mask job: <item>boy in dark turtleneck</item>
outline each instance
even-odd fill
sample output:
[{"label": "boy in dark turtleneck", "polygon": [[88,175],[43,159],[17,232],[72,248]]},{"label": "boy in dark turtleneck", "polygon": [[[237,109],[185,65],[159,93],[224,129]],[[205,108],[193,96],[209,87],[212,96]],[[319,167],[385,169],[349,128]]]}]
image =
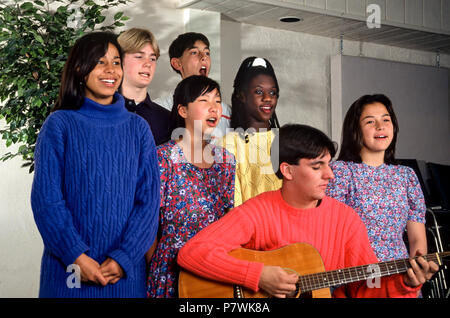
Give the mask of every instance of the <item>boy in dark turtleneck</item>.
[{"label": "boy in dark turtleneck", "polygon": [[150,99],[147,89],[153,79],[156,67],[156,62],[159,56],[159,47],[153,34],[149,31],[144,29],[133,28],[126,31],[119,36],[118,40],[124,52],[123,65],[124,76],[121,88],[121,92],[125,99],[125,105],[128,110],[137,114],[144,118],[150,126],[156,146],[166,142],[170,139],[169,130],[170,111],[162,107]]}]

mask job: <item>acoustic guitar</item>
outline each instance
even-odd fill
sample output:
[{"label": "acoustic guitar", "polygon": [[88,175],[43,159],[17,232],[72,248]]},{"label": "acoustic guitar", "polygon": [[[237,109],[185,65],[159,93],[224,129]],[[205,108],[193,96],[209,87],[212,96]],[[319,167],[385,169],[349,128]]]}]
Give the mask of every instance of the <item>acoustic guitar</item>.
[{"label": "acoustic guitar", "polygon": [[[373,282],[375,278],[406,272],[410,266],[409,259],[404,259],[359,266],[329,271],[325,271],[320,254],[312,245],[304,243],[296,243],[271,251],[258,251],[241,248],[231,251],[228,255],[244,260],[264,263],[265,265],[280,266],[288,272],[299,274],[296,293],[291,297],[318,298],[331,298],[330,287],[337,285],[366,280]],[[178,284],[180,298],[259,298],[270,297],[262,290],[257,292],[238,286],[201,277],[181,269]],[[442,265],[441,258],[448,257],[450,252],[443,252],[421,256],[428,261],[433,261],[440,266]]]}]

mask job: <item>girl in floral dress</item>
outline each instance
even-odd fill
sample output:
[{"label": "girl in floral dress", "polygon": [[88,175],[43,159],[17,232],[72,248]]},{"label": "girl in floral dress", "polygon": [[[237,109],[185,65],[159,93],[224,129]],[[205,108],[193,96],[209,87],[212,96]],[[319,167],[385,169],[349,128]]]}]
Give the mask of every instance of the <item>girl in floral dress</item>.
[{"label": "girl in floral dress", "polygon": [[221,99],[219,86],[215,81],[203,76],[192,76],[180,81],[174,93],[174,104],[171,115],[172,129],[172,139],[157,148],[160,170],[161,181],[160,230],[160,237],[151,259],[148,281],[148,297],[177,297],[177,281],[179,270],[176,260],[178,250],[192,237],[203,228],[222,217],[227,211],[233,207],[235,164],[234,157],[223,148],[214,145],[208,142],[210,134],[217,125],[221,117]]},{"label": "girl in floral dress", "polygon": [[[384,261],[405,258],[419,254],[426,254],[427,248],[425,225],[425,216],[426,208],[422,191],[417,176],[411,168],[396,164],[395,157],[395,149],[398,130],[398,123],[389,98],[380,94],[375,95],[364,95],[353,103],[345,116],[343,127],[341,150],[337,161],[330,163],[336,178],[328,184],[327,195],[335,198],[353,207],[360,216],[366,226],[371,244],[379,260]],[[406,228],[409,245],[407,248],[402,238]]]}]

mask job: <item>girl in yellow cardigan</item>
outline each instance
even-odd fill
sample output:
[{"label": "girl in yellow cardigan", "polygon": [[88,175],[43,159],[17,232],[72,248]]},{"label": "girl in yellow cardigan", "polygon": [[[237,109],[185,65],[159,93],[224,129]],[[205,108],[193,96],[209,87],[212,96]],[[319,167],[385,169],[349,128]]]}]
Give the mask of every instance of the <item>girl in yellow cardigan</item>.
[{"label": "girl in yellow cardigan", "polygon": [[232,96],[232,112],[230,125],[233,131],[228,133],[222,141],[222,145],[236,157],[235,191],[234,206],[238,206],[247,200],[263,192],[280,189],[281,181],[276,176],[272,167],[278,165],[278,142],[276,137],[279,125],[275,112],[279,95],[279,88],[276,76],[272,66],[267,59],[255,57],[248,57],[242,63],[234,81],[234,90]]}]

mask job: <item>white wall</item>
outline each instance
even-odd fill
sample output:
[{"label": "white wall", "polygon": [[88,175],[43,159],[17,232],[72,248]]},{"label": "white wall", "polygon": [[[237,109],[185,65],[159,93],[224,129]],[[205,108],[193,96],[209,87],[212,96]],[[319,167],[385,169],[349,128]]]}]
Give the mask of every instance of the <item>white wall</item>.
[{"label": "white wall", "polygon": [[[253,55],[267,58],[273,64],[280,86],[280,97],[276,111],[281,125],[290,122],[302,123],[314,126],[322,130],[331,136],[331,94],[330,61],[331,57],[340,54],[340,40],[307,34],[281,30],[235,22],[223,19],[221,32],[222,40],[221,52],[222,76],[222,91],[226,94],[225,98],[230,97],[232,90],[232,82],[242,60],[247,57]],[[343,41],[343,55],[362,56],[394,61],[425,65],[435,65],[436,57],[434,53],[411,50],[381,45],[348,41]],[[440,54],[440,66],[450,68],[450,55]]]},{"label": "white wall", "polygon": [[[39,279],[39,269],[41,256],[43,247],[41,238],[35,225],[30,205],[30,196],[32,179],[32,175],[28,174],[28,168],[20,168],[21,164],[20,158],[4,162],[0,162],[0,297],[36,297],[38,291]],[[0,155],[13,150],[14,147],[6,148],[3,139],[0,145]],[[0,127],[4,125],[4,121],[0,121]]]},{"label": "white wall", "polygon": [[450,147],[442,146],[450,144],[449,80],[450,74],[449,69],[376,59],[348,56],[340,56],[342,71],[340,76],[342,83],[341,113],[343,118],[352,103],[362,95],[383,92],[391,99],[398,120],[399,128],[396,150],[396,158],[411,158],[428,162],[450,165]]},{"label": "white wall", "polygon": [[[330,57],[339,53],[339,40],[239,23],[220,18],[218,14],[205,12],[194,12],[191,16],[197,19],[185,25],[185,11],[175,9],[176,0],[134,0],[133,4],[125,9],[125,13],[132,18],[125,27],[147,27],[154,33],[161,47],[161,56],[158,62],[155,78],[150,87],[150,93],[153,99],[171,93],[181,77],[170,68],[167,51],[170,43],[177,35],[188,30],[194,30],[206,33],[213,44],[211,77],[221,81],[224,100],[229,103],[234,77],[241,62],[246,56],[255,55],[268,58],[273,65],[277,74],[280,86],[280,98],[277,111],[281,124],[289,122],[296,122],[310,124],[330,134],[331,130],[330,75]],[[42,241],[34,223],[29,201],[32,178],[24,168],[20,168],[21,161],[18,159],[0,163],[0,297],[36,297],[38,290],[40,261],[42,250]],[[359,55],[426,65],[434,65],[434,54],[390,47],[344,41],[344,55]],[[450,68],[450,56],[441,54],[441,66]],[[203,29],[205,20],[215,24],[213,30]],[[0,154],[10,151],[0,141]]]},{"label": "white wall", "polygon": [[[222,54],[222,64],[227,64],[232,69],[229,73],[230,78],[224,78],[224,73],[222,77],[222,85],[228,85],[225,83],[232,83],[242,60],[251,55],[267,58],[274,67],[280,87],[280,95],[276,111],[280,124],[291,122],[299,122],[312,125],[328,133],[329,127],[329,56],[334,50],[334,41],[331,39],[310,35],[245,24],[223,21],[224,28],[221,34],[225,34],[227,30],[240,37],[240,57],[238,61],[238,52],[234,46],[227,49],[233,51],[230,55]],[[227,47],[221,47],[222,51],[226,51]],[[233,31],[239,28],[239,32]]]},{"label": "white wall", "polygon": [[155,75],[155,79],[151,84],[149,88],[149,92],[152,99],[155,99],[160,96],[171,94],[176,85],[179,81],[180,77],[170,66],[168,54],[168,49],[171,42],[180,34],[186,32],[185,23],[185,10],[175,10],[178,0],[154,0],[150,1],[142,0],[134,0],[131,6],[119,8],[132,19],[127,21],[125,26],[117,29],[117,32],[133,27],[140,27],[149,29],[155,36],[158,42],[161,56],[158,60]]}]

